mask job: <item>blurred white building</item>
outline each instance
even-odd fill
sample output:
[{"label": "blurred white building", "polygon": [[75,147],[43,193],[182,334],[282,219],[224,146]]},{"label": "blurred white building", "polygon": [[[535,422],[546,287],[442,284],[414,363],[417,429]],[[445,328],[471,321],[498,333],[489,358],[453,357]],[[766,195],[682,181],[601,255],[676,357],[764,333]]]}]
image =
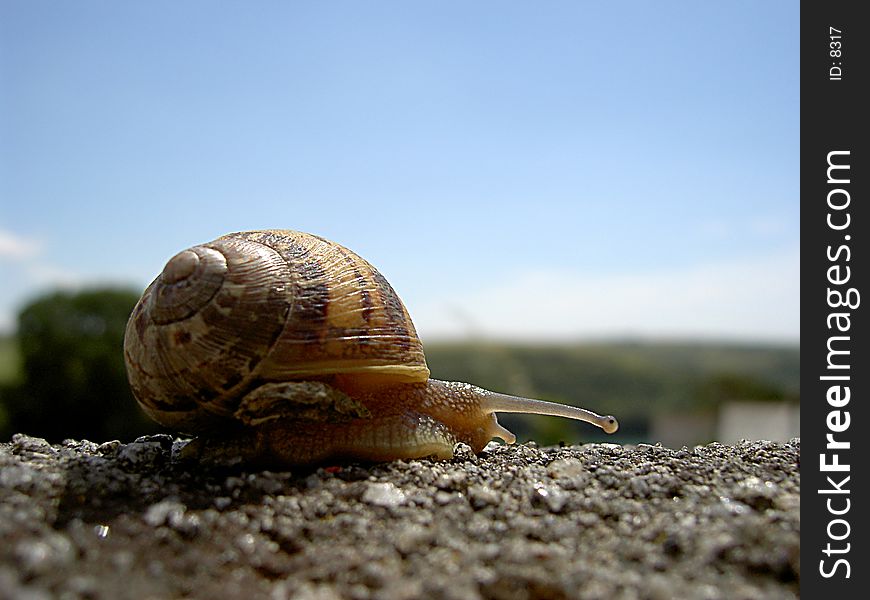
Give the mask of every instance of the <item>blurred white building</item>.
[{"label": "blurred white building", "polygon": [[742,439],[756,440],[787,441],[792,438],[800,436],[800,412],[798,404],[783,402],[761,402],[741,401],[722,404],[719,411],[716,430],[716,440],[725,443],[733,443]]},{"label": "blurred white building", "polygon": [[734,443],[742,439],[752,440],[787,441],[795,437],[800,437],[800,412],[798,404],[786,402],[732,401],[723,404],[717,412],[707,412],[684,414],[662,414],[654,416],[650,425],[650,442],[655,443],[659,442],[666,447],[677,448],[716,441],[723,443]]}]

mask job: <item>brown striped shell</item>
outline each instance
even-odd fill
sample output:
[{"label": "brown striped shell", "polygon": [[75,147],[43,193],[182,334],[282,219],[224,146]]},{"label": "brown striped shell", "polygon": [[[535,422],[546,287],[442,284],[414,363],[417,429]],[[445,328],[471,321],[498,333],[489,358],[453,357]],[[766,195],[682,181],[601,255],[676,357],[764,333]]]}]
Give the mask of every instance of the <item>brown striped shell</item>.
[{"label": "brown striped shell", "polygon": [[211,428],[234,412],[242,395],[263,382],[324,378],[332,375],[355,376],[372,375],[398,382],[426,382],[429,376],[421,344],[406,308],[385,278],[370,263],[340,245],[311,234],[285,230],[265,230],[230,234],[178,253],[144,292],[127,325],[124,348],[129,380],[135,397],[147,413],[166,426],[193,432]]}]

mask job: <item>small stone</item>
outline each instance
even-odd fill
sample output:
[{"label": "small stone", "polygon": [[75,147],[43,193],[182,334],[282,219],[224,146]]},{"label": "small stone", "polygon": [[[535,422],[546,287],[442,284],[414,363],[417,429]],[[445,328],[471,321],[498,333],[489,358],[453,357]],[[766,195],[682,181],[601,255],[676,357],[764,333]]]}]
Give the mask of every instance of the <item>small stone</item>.
[{"label": "small stone", "polygon": [[41,575],[71,563],[74,558],[74,550],[72,544],[65,536],[58,534],[48,534],[37,540],[30,540],[19,542],[15,549],[15,554],[25,571],[34,575]]},{"label": "small stone", "polygon": [[343,596],[336,591],[334,587],[330,584],[325,583],[321,584],[314,584],[306,582],[299,587],[291,590],[286,587],[282,588],[276,588],[276,591],[272,594],[272,598],[278,600],[341,600]]},{"label": "small stone", "polygon": [[101,444],[97,446],[97,452],[104,456],[114,456],[122,445],[119,440],[113,440]]},{"label": "small stone", "polygon": [[362,501],[368,504],[389,508],[397,507],[404,503],[406,499],[405,494],[392,483],[369,483],[365,491],[362,496]]},{"label": "small stone", "polygon": [[490,441],[483,447],[482,453],[487,454],[492,453],[497,451],[501,448],[505,446],[502,442]]},{"label": "small stone", "polygon": [[430,544],[433,533],[421,526],[416,524],[410,524],[405,527],[396,535],[395,542],[396,547],[402,554],[407,555],[416,552],[421,552]]},{"label": "small stone", "polygon": [[487,486],[479,485],[473,485],[468,488],[468,495],[471,505],[476,509],[480,509],[488,505],[497,506],[499,502],[499,494],[495,491]]},{"label": "small stone", "polygon": [[587,527],[591,527],[599,523],[600,518],[597,514],[590,512],[584,512],[579,515],[578,520],[583,526]]},{"label": "small stone", "polygon": [[183,450],[191,441],[190,439],[175,439],[172,444],[170,452],[170,456],[172,461],[179,461],[181,458],[181,454]]},{"label": "small stone", "polygon": [[55,454],[56,452],[48,441],[42,438],[33,437],[23,434],[15,434],[12,436],[13,454],[20,454],[25,453],[46,455]]},{"label": "small stone", "polygon": [[458,443],[454,449],[454,461],[463,461],[475,463],[479,463],[479,459],[470,446],[464,443]]},{"label": "small stone", "polygon": [[236,537],[236,545],[244,554],[253,554],[256,548],[256,538],[251,533],[244,533]]},{"label": "small stone", "polygon": [[286,487],[284,483],[277,479],[265,476],[269,473],[264,471],[256,480],[252,482],[253,487],[268,495],[275,495],[281,493]]},{"label": "small stone", "polygon": [[449,474],[442,474],[435,482],[436,487],[442,490],[455,490],[463,487],[467,479],[467,474],[463,471],[455,471]]},{"label": "small stone", "polygon": [[648,483],[642,478],[634,478],[629,481],[629,486],[634,496],[638,498],[645,498],[649,496],[650,491],[650,487]]},{"label": "small stone", "polygon": [[163,451],[160,442],[154,441],[135,441],[121,447],[117,455],[118,459],[134,466],[145,468],[153,465],[162,458]]},{"label": "small stone", "polygon": [[224,483],[224,487],[229,491],[234,491],[234,490],[243,488],[245,485],[245,481],[243,478],[235,476],[227,477]]},{"label": "small stone", "polygon": [[152,442],[160,444],[164,449],[170,449],[175,439],[170,435],[166,434],[156,434],[152,435],[138,436],[133,443],[143,443]]},{"label": "small stone", "polygon": [[70,578],[66,584],[76,597],[97,597],[99,588],[99,580],[95,577],[84,575],[77,575]]},{"label": "small stone", "polygon": [[800,510],[800,494],[784,493],[774,498],[774,506],[781,510]]},{"label": "small stone", "polygon": [[39,475],[37,470],[25,464],[5,466],[0,470],[0,487],[7,488],[28,488]]},{"label": "small stone", "polygon": [[542,507],[554,513],[560,513],[564,508],[568,500],[568,494],[557,488],[550,488],[539,485],[536,485],[531,498],[532,505],[538,507]]},{"label": "small stone", "polygon": [[734,498],[753,508],[758,511],[763,511],[772,507],[775,499],[779,494],[779,488],[773,483],[768,481],[766,482],[756,477],[750,477],[740,483],[736,492]]},{"label": "small stone", "polygon": [[[620,454],[624,451],[624,447],[622,445],[614,443],[601,443],[597,445],[601,448],[599,449],[603,449],[609,450],[615,453],[620,453]],[[653,446],[646,444],[638,444],[638,448],[643,447],[650,449],[655,448],[660,445]]]},{"label": "small stone", "polygon": [[438,491],[435,495],[435,502],[439,505],[443,506],[449,504],[453,500],[455,496],[451,493],[446,491]]},{"label": "small stone", "polygon": [[164,500],[150,506],[146,511],[144,515],[144,520],[153,527],[156,527],[168,524],[173,520],[178,520],[184,513],[186,507],[179,502],[172,500]]},{"label": "small stone", "polygon": [[587,472],[583,464],[580,460],[571,458],[572,459],[558,459],[551,462],[547,467],[547,472],[549,476],[556,479],[563,478],[573,478],[581,476]]}]

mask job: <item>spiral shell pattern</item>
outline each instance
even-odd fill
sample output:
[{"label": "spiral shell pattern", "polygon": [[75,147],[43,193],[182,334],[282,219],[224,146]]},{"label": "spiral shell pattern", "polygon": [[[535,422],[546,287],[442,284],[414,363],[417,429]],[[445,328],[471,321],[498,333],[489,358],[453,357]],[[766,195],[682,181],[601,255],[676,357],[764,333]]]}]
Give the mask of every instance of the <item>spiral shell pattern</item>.
[{"label": "spiral shell pattern", "polygon": [[127,325],[124,348],[129,380],[135,397],[148,414],[166,426],[192,432],[214,428],[231,415],[243,395],[263,382],[297,380],[337,374],[374,374],[400,382],[427,381],[429,374],[421,344],[404,304],[384,277],[369,263],[343,246],[310,234],[282,229],[234,233],[183,251],[169,260],[163,271],[145,291]]}]

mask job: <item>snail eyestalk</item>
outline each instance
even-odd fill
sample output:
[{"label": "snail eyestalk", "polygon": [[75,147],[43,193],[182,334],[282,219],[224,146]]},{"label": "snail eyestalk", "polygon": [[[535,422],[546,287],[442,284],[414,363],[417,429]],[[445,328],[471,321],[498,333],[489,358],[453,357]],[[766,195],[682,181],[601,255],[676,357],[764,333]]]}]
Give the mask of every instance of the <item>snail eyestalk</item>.
[{"label": "snail eyestalk", "polygon": [[481,398],[481,408],[486,412],[519,413],[555,416],[588,422],[611,434],[618,430],[618,423],[615,417],[611,415],[600,415],[586,409],[544,401],[491,392]]}]

